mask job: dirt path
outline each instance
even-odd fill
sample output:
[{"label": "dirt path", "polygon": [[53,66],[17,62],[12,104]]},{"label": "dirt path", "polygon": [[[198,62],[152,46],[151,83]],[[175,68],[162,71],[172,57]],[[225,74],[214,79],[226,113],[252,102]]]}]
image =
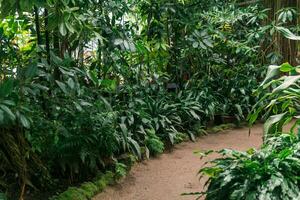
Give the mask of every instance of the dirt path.
[{"label": "dirt path", "polygon": [[[159,157],[135,165],[123,182],[112,187],[107,188],[104,192],[96,196],[93,200],[192,200],[196,198],[192,196],[181,196],[180,194],[184,192],[192,192],[201,191],[204,184],[204,180],[199,183],[197,175],[197,172],[207,159],[201,160],[197,156],[192,153],[196,150],[219,150],[225,148],[231,148],[239,150],[246,150],[252,147],[259,147],[262,142],[261,138],[262,134],[262,125],[257,125],[252,128],[251,134],[249,137],[247,128],[237,129],[225,131],[217,134],[213,134],[200,138],[195,143],[189,142],[177,145],[171,153],[164,154]],[[208,159],[212,159],[216,155],[211,155]]]}]

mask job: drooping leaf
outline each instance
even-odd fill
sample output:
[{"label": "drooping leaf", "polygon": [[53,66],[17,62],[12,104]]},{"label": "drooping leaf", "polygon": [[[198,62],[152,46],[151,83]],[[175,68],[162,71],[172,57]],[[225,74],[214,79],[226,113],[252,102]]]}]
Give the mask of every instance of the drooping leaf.
[{"label": "drooping leaf", "polygon": [[14,80],[10,78],[10,79],[3,80],[5,81],[2,83],[0,83],[0,98],[3,97],[5,97],[11,94],[13,90],[13,88]]},{"label": "drooping leaf", "polygon": [[72,78],[69,78],[67,82],[68,86],[72,89],[74,89],[75,85],[75,83]]},{"label": "drooping leaf", "polygon": [[20,121],[23,127],[28,128],[30,128],[30,123],[28,119],[22,114],[19,115]]},{"label": "drooping leaf", "polygon": [[56,80],[56,82],[60,89],[66,94],[68,94],[68,92],[65,84],[61,82]]},{"label": "drooping leaf", "polygon": [[129,141],[130,143],[132,148],[138,157],[140,160],[141,158],[141,150],[140,146],[134,139],[130,138],[129,137]]},{"label": "drooping leaf", "polygon": [[16,118],[15,114],[11,111],[11,109],[6,106],[2,104],[1,106],[0,104],[0,107],[4,112],[5,113],[7,114],[10,119],[10,120],[14,121]]},{"label": "drooping leaf", "polygon": [[67,34],[67,29],[64,23],[61,23],[59,26],[59,30],[61,35],[64,36],[68,35]]},{"label": "drooping leaf", "polygon": [[[67,29],[70,33],[75,33],[75,29],[74,28],[69,22],[65,21],[65,25]],[[66,33],[65,32],[65,34],[66,34]]]},{"label": "drooping leaf", "polygon": [[266,77],[262,83],[261,82],[261,86],[262,86],[268,82],[277,75],[278,75],[280,67],[281,66],[272,65],[270,67],[269,65],[268,71]]},{"label": "drooping leaf", "polygon": [[190,110],[190,114],[194,117],[194,119],[200,120],[200,119],[199,115],[196,114],[194,110]]},{"label": "drooping leaf", "polygon": [[282,27],[276,27],[277,31],[278,31],[285,37],[292,40],[300,40],[300,36],[297,36],[290,31],[289,29]]},{"label": "drooping leaf", "polygon": [[4,114],[3,110],[0,109],[0,124],[3,123],[4,119]]},{"label": "drooping leaf", "polygon": [[287,89],[289,87],[294,84],[300,79],[300,75],[296,76],[289,76],[285,77],[284,82],[272,91],[274,92],[274,93],[279,91]]},{"label": "drooping leaf", "polygon": [[284,113],[280,114],[272,116],[265,122],[264,127],[264,133],[265,137],[267,136],[270,130],[270,127],[271,129],[273,125],[281,121],[287,113]]}]

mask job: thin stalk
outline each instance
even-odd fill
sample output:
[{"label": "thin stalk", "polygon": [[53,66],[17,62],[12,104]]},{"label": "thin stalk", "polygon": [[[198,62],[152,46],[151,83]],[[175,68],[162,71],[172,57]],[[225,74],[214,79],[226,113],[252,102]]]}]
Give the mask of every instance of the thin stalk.
[{"label": "thin stalk", "polygon": [[42,40],[41,36],[40,27],[39,12],[39,10],[37,6],[34,6],[35,23],[36,31],[37,40],[37,44],[40,45],[42,44]]},{"label": "thin stalk", "polygon": [[48,23],[49,25],[48,16],[48,11],[45,7],[44,15],[45,33],[46,46],[47,60],[48,64],[50,64],[50,43],[49,32]]}]

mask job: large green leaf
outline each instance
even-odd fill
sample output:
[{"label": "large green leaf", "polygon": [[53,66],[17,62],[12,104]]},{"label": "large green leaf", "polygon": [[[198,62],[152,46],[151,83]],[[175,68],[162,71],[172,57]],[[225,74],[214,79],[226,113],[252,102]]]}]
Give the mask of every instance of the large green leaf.
[{"label": "large green leaf", "polygon": [[0,104],[0,108],[5,112],[3,113],[6,113],[10,119],[14,121],[16,118],[15,114],[11,111],[11,109],[6,106],[2,104],[1,106]]},{"label": "large green leaf", "polygon": [[62,91],[66,94],[68,94],[67,88],[65,83],[59,82],[61,81],[56,81],[57,84]]},{"label": "large green leaf", "polygon": [[276,28],[279,32],[283,34],[283,36],[289,39],[294,40],[300,40],[300,36],[297,36],[290,31],[289,29],[282,27],[276,27]]},{"label": "large green leaf", "polygon": [[0,109],[0,124],[3,123],[4,119],[4,114],[3,110]]},{"label": "large green leaf", "polygon": [[261,86],[267,83],[268,82],[277,75],[279,74],[279,70],[281,66],[273,65],[272,65],[268,67],[268,71],[266,77],[262,83]]},{"label": "large green leaf", "polygon": [[129,138],[128,139],[132,149],[138,157],[140,160],[141,156],[141,150],[140,145],[136,142],[138,141],[133,140],[135,139]]},{"label": "large green leaf", "polygon": [[20,117],[20,121],[23,127],[28,128],[30,128],[30,122],[29,121],[24,115],[20,114],[19,119]]},{"label": "large green leaf", "polygon": [[270,130],[273,126],[275,124],[281,121],[282,120],[283,120],[287,113],[284,113],[280,114],[272,116],[265,122],[264,127],[264,134],[266,138]]},{"label": "large green leaf", "polygon": [[272,91],[275,92],[276,92],[287,89],[289,87],[294,84],[300,79],[300,75],[296,76],[289,76],[285,77],[284,82]]},{"label": "large green leaf", "polygon": [[67,29],[65,24],[63,23],[62,22],[59,26],[59,30],[61,35],[64,36],[68,35],[67,34]]},{"label": "large green leaf", "polygon": [[280,67],[280,71],[285,72],[289,72],[295,68],[287,62],[285,63],[283,63]]},{"label": "large green leaf", "polygon": [[1,84],[0,85],[0,98],[3,97],[10,95],[12,93],[13,89],[14,80],[10,78],[11,79],[3,80],[5,81]]}]

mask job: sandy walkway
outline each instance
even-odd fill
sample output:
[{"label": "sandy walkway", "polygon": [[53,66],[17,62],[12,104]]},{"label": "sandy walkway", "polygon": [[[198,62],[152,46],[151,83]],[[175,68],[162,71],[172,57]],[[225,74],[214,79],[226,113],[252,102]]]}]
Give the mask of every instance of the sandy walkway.
[{"label": "sandy walkway", "polygon": [[[104,192],[96,196],[93,200],[190,200],[195,199],[195,197],[189,196],[181,196],[180,194],[184,192],[190,192],[201,191],[203,187],[204,181],[198,182],[197,172],[206,160],[200,160],[197,156],[192,153],[196,150],[210,150],[208,149],[219,150],[225,148],[232,148],[240,150],[246,150],[252,147],[258,147],[261,143],[262,129],[262,125],[257,125],[252,128],[251,136],[248,136],[248,130],[247,128],[224,131],[223,133],[213,134],[200,138],[194,143],[190,142],[177,145],[171,153],[164,154],[159,157],[135,165],[125,180],[121,183],[112,187],[107,188]],[[212,158],[216,155],[212,155],[208,158]]]}]

